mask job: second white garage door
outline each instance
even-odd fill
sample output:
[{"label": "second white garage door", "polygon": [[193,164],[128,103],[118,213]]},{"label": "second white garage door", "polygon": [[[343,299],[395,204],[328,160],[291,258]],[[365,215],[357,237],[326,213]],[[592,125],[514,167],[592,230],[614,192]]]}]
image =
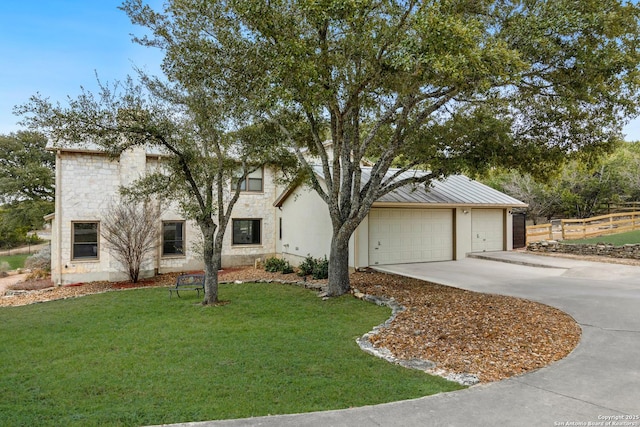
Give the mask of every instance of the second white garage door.
[{"label": "second white garage door", "polygon": [[504,227],[503,210],[499,209],[471,209],[472,221],[472,252],[496,251],[500,251],[504,250]]},{"label": "second white garage door", "polygon": [[453,260],[453,215],[452,210],[444,209],[383,209],[371,209],[369,216],[369,264],[374,265]]}]

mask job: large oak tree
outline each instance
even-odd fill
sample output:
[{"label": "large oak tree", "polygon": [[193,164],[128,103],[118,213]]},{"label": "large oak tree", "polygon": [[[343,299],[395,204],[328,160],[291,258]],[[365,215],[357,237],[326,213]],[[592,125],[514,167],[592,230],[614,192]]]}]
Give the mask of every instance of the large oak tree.
[{"label": "large oak tree", "polygon": [[218,272],[221,268],[221,256],[223,240],[232,212],[241,192],[241,181],[250,173],[266,164],[284,164],[291,155],[271,140],[273,134],[259,126],[241,126],[240,117],[232,117],[231,109],[212,87],[203,87],[196,82],[188,84],[171,83],[140,73],[140,81],[136,82],[130,78],[123,83],[101,84],[100,93],[83,92],[78,98],[69,100],[68,105],[55,104],[40,95],[33,96],[29,102],[17,108],[17,112],[25,116],[24,123],[45,132],[54,144],[71,145],[94,144],[116,159],[130,147],[142,146],[161,154],[161,162],[157,170],[149,170],[147,174],[121,190],[124,196],[140,200],[155,197],[166,203],[177,203],[186,218],[195,220],[203,235],[202,249],[205,268],[205,289],[204,304],[215,304],[218,300]]},{"label": "large oak tree", "polygon": [[[617,137],[626,117],[636,114],[638,86],[639,36],[639,6],[617,0],[582,1],[506,0],[362,0],[234,1],[173,0],[167,3],[164,11],[154,12],[139,0],[128,0],[124,6],[133,21],[150,28],[153,34],[139,42],[166,48],[164,68],[169,78],[179,81],[198,81],[234,93],[253,109],[254,117],[276,123],[296,150],[301,167],[312,170],[300,149],[306,145],[319,156],[324,182],[308,172],[309,183],[326,203],[333,226],[329,273],[329,293],[335,296],[349,290],[348,241],[377,198],[403,185],[425,183],[459,171],[478,172],[494,165],[522,168],[541,175],[578,150],[605,150]],[[370,179],[364,182],[360,165],[363,159],[374,160]],[[400,173],[413,168],[426,168],[430,173],[399,180]],[[326,140],[332,142],[333,157],[327,150]]]},{"label": "large oak tree", "polygon": [[45,136],[37,132],[19,131],[5,135],[0,135],[0,202],[2,206],[0,213],[0,246],[10,246],[26,243],[28,230],[39,230],[44,223],[43,216],[53,211],[55,155],[46,150],[47,140]]}]

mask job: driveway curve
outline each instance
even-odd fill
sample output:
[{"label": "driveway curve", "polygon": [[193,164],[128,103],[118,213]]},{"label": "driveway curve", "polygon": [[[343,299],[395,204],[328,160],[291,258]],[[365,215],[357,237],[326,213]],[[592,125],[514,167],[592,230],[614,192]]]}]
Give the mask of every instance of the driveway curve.
[{"label": "driveway curve", "polygon": [[500,252],[486,254],[484,259],[468,258],[460,261],[386,266],[380,270],[475,291],[520,297],[554,306],[570,314],[581,325],[583,332],[580,344],[568,357],[542,369],[498,382],[475,386],[465,390],[392,403],[344,410],[232,420],[178,424],[184,426],[212,427],[217,426],[350,426],[564,426],[577,425],[640,426],[640,267],[545,257],[525,253]]}]

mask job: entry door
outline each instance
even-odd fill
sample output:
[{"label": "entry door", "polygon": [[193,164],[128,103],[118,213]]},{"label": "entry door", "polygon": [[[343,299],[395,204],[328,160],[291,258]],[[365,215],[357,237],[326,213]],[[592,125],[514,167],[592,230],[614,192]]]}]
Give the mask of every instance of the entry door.
[{"label": "entry door", "polygon": [[499,209],[472,209],[472,252],[499,251],[505,250],[504,243],[504,217],[503,210]]},{"label": "entry door", "polygon": [[386,209],[371,209],[369,216],[369,265],[376,265],[453,260],[453,214],[451,209]]}]

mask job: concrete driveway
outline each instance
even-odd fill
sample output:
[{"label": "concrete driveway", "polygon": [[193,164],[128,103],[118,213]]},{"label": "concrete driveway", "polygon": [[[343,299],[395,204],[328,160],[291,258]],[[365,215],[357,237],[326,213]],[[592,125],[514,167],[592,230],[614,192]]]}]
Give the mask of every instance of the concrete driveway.
[{"label": "concrete driveway", "polygon": [[385,266],[382,270],[476,291],[521,297],[554,306],[572,315],[584,330],[581,343],[568,357],[540,370],[499,382],[475,386],[466,390],[387,404],[337,411],[186,424],[192,426],[533,426],[606,425],[640,426],[640,267],[635,267],[552,258],[521,253],[495,253],[487,255],[501,261],[471,258],[453,262]]}]

